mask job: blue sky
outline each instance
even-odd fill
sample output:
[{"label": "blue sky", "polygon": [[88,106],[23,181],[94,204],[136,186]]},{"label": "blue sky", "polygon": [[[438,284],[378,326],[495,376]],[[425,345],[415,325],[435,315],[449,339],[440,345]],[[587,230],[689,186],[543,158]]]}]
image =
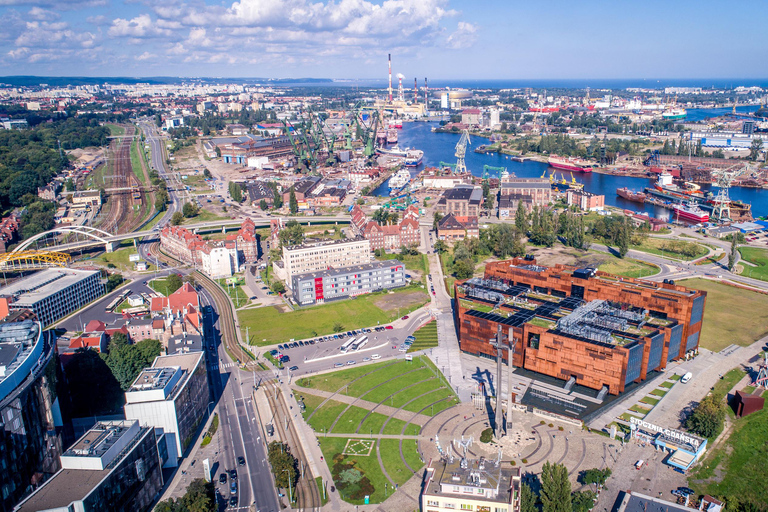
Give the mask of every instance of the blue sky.
[{"label": "blue sky", "polygon": [[562,0],[517,1],[475,0],[218,0],[0,0],[3,28],[0,32],[0,75],[174,76],[386,78],[386,53],[393,53],[393,74],[402,73],[410,85],[414,76],[438,79],[615,78],[764,78],[768,59],[768,35],[754,22],[768,15],[768,1],[746,0],[732,4],[703,0],[642,1]]}]

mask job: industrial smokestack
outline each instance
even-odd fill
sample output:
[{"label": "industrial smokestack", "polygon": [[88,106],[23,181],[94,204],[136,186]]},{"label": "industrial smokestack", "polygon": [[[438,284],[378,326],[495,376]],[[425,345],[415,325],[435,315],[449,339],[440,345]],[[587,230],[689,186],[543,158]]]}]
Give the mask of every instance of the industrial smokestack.
[{"label": "industrial smokestack", "polygon": [[414,78],[414,104],[418,103],[418,93],[417,78]]},{"label": "industrial smokestack", "polygon": [[388,83],[388,98],[389,102],[392,102],[392,79],[391,58],[391,54],[388,54],[388,67],[389,71],[388,78],[389,76]]},{"label": "industrial smokestack", "polygon": [[425,87],[424,91],[425,105],[425,111],[428,107],[428,84],[426,76],[425,78]]}]

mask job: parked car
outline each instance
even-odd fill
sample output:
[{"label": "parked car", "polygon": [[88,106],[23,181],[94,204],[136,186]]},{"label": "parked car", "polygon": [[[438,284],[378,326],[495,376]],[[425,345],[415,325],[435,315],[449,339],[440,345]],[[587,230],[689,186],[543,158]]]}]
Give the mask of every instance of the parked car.
[{"label": "parked car", "polygon": [[229,475],[231,480],[237,480],[237,473],[236,469],[230,469],[232,470],[228,470]]},{"label": "parked car", "polygon": [[682,486],[681,486],[677,488],[677,490],[686,495],[691,495],[695,494],[693,490],[690,488]]},{"label": "parked car", "polygon": [[394,329],[393,328],[393,327],[394,326],[389,325],[385,326],[385,329],[390,330]]},{"label": "parked car", "polygon": [[638,460],[635,465],[635,468],[638,470],[642,468],[644,464],[644,461],[642,460]]},{"label": "parked car", "polygon": [[409,317],[409,315],[406,315],[402,317],[402,320],[407,320]]},{"label": "parked car", "polygon": [[369,357],[364,357],[363,360],[363,362],[367,362],[371,360],[371,358]]},{"label": "parked car", "polygon": [[232,508],[234,508],[238,506],[238,499],[236,496],[232,496],[229,500],[229,506]]},{"label": "parked car", "polygon": [[334,366],[336,368],[343,367],[344,365],[343,363],[339,362],[337,363],[335,363]]},{"label": "parked car", "polygon": [[273,349],[269,352],[273,357],[276,356],[278,354],[278,350],[274,349]]},{"label": "parked car", "polygon": [[346,362],[347,365],[352,365],[356,364],[356,361],[352,360]]},{"label": "parked car", "polygon": [[376,360],[380,359],[382,357],[378,354],[373,354],[371,357],[371,359]]},{"label": "parked car", "polygon": [[227,482],[227,474],[223,472],[219,475],[219,483],[222,484],[226,484]]},{"label": "parked car", "polygon": [[232,481],[230,484],[230,494],[232,495],[236,495],[237,493],[237,483],[236,481]]}]

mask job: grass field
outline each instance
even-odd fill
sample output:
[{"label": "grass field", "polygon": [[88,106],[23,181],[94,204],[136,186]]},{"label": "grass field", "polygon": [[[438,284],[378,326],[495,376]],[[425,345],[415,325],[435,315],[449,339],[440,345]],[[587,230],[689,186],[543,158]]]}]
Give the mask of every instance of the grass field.
[{"label": "grass field", "polygon": [[[768,481],[765,477],[765,458],[768,453],[765,440],[768,433],[768,409],[764,409],[742,418],[733,419],[733,430],[726,441],[709,453],[708,457],[689,476],[689,486],[701,494],[738,498],[740,503],[750,501],[759,507],[765,507],[765,500],[768,495]],[[727,509],[731,509],[730,502]]]},{"label": "grass field", "polygon": [[242,289],[242,285],[229,285],[226,283],[226,279],[217,279],[218,284],[225,290],[232,300],[236,308],[242,307],[250,303],[250,301],[246,293]]},{"label": "grass field", "polygon": [[691,279],[677,282],[684,286],[700,290],[707,291],[707,296],[700,345],[704,348],[717,352],[732,344],[747,346],[766,335],[768,331],[768,296],[703,279]]},{"label": "grass field", "polygon": [[396,259],[405,264],[407,270],[412,270],[410,269],[416,270],[424,274],[428,268],[427,255],[425,254],[410,255],[404,256],[397,253],[385,254],[377,258],[380,260],[387,260]]},{"label": "grass field", "polygon": [[742,258],[746,261],[755,265],[756,266],[745,265],[741,274],[745,276],[766,281],[768,281],[768,251],[762,249],[747,247],[742,247],[738,249]]},{"label": "grass field", "polygon": [[644,396],[640,401],[641,403],[645,403],[653,406],[657,405],[660,400],[661,399],[651,397],[649,396]]},{"label": "grass field", "polygon": [[407,288],[388,294],[383,292],[358,297],[355,299],[299,309],[284,313],[274,307],[267,307],[241,310],[237,312],[242,333],[249,326],[255,345],[268,345],[285,342],[291,339],[303,339],[333,333],[335,324],[340,324],[344,331],[388,323],[420,307],[427,302],[427,296],[423,291],[412,288]]},{"label": "grass field", "polygon": [[408,351],[409,352],[413,352],[438,346],[437,326],[436,321],[432,321],[417,330],[413,335],[416,339]]},{"label": "grass field", "polygon": [[165,296],[166,296],[174,291],[169,289],[166,284],[166,278],[158,278],[152,280],[148,282],[148,286],[157,292]]},{"label": "grass field", "polygon": [[130,150],[130,156],[132,169],[134,174],[137,178],[139,180],[139,184],[143,186],[146,185],[146,177],[142,169],[142,165],[141,158],[139,152],[138,146],[139,142],[135,140],[131,143]]},{"label": "grass field", "polygon": [[111,137],[112,136],[120,136],[124,135],[125,131],[125,128],[114,124],[113,124],[108,123],[104,125],[109,128]]},{"label": "grass field", "polygon": [[[94,261],[102,262],[108,265],[113,265],[118,269],[122,271],[132,271],[134,267],[134,263],[130,262],[129,258],[131,254],[136,254],[136,250],[132,247],[126,247],[117,250],[111,253],[105,253],[97,257]],[[147,264],[150,270],[154,269],[154,266]]]},{"label": "grass field", "polygon": [[181,224],[190,224],[206,222],[229,219],[230,217],[223,215],[219,215],[211,212],[205,209],[200,209],[199,213],[195,216],[190,218],[184,218]]},{"label": "grass field", "polygon": [[[380,442],[380,451],[385,470],[389,476],[396,484],[401,485],[408,481],[413,474],[404,463],[400,455],[400,440],[396,439],[382,439]],[[419,460],[420,466],[413,469],[418,471],[422,465]],[[403,449],[405,457],[406,447],[404,443]],[[407,448],[415,449],[410,447]]]},{"label": "grass field", "polygon": [[613,258],[598,266],[598,269],[619,276],[637,278],[650,276],[659,272],[659,267],[632,259]]},{"label": "grass field", "polygon": [[[644,252],[682,260],[692,260],[703,256],[708,253],[708,249],[701,245],[691,242],[680,241],[680,240],[647,237],[638,245],[631,245],[630,248]],[[683,252],[687,249],[691,249],[691,254]]]},{"label": "grass field", "polygon": [[[340,497],[347,502],[354,504],[364,504],[364,495],[370,495],[370,503],[379,503],[385,500],[385,484],[387,480],[381,470],[374,447],[370,455],[342,455],[347,444],[348,438],[322,437],[319,440],[322,451],[330,469]],[[345,474],[350,481],[349,476],[354,475],[353,483],[342,483],[341,474]]]},{"label": "grass field", "polygon": [[733,368],[726,373],[712,388],[712,392],[719,401],[725,399],[728,393],[746,374],[741,368]]}]

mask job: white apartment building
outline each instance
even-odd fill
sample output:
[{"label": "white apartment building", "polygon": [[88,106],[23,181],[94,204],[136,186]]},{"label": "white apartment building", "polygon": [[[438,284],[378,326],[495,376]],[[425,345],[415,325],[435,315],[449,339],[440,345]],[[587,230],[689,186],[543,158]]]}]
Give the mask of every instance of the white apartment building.
[{"label": "white apartment building", "polygon": [[229,247],[223,246],[210,248],[209,251],[201,251],[201,261],[204,273],[215,279],[230,277],[240,270],[238,251],[236,246]]},{"label": "white apartment building", "polygon": [[427,480],[422,492],[421,501],[421,510],[425,512],[518,512],[520,508],[520,492],[521,482],[519,469],[501,465],[492,460],[481,458],[477,460],[463,459],[433,461],[427,469]]},{"label": "white apartment building", "polygon": [[289,247],[284,246],[282,259],[274,265],[275,274],[285,282],[288,287],[292,286],[293,276],[306,273],[370,263],[372,261],[370,243],[366,238],[359,237],[352,239],[326,241]]}]

